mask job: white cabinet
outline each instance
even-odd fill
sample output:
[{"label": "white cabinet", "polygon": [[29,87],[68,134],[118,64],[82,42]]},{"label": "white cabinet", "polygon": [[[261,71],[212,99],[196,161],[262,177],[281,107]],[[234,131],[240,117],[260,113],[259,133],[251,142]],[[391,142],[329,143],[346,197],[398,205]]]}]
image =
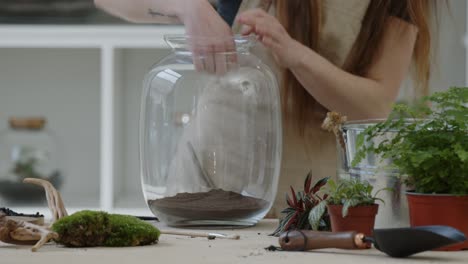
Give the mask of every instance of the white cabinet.
[{"label": "white cabinet", "polygon": [[[71,212],[85,208],[137,214],[150,214],[144,201],[140,182],[138,150],[138,128],[140,96],[143,77],[150,66],[167,54],[169,50],[163,39],[163,35],[183,33],[183,28],[179,26],[135,26],[131,25],[107,26],[29,26],[0,26],[0,129],[5,129],[9,116],[46,116],[49,128],[54,131],[64,148],[66,174],[61,191],[64,201]],[[45,203],[30,206],[3,203],[0,196],[0,207],[6,206],[23,211],[39,211],[47,213],[43,208]]]}]

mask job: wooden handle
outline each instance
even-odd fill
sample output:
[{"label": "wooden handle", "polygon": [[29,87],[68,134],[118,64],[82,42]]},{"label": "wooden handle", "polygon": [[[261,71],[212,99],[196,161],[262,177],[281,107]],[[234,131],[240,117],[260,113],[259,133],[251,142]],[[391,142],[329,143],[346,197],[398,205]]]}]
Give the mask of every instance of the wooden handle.
[{"label": "wooden handle", "polygon": [[306,230],[296,230],[283,233],[279,239],[279,243],[282,249],[290,251],[300,251],[328,248],[351,249],[355,249],[368,248],[368,245],[363,241],[364,235],[360,233],[353,232],[322,232]]}]

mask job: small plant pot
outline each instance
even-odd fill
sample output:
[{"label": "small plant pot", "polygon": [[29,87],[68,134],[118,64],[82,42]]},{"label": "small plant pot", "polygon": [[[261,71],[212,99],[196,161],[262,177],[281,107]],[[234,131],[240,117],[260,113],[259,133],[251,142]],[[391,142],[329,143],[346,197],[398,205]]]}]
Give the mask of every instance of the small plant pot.
[{"label": "small plant pot", "polygon": [[349,208],[348,215],[343,218],[342,212],[343,205],[327,205],[327,209],[330,216],[330,219],[333,232],[352,231],[363,233],[367,236],[371,236],[374,228],[375,218],[377,214],[378,210],[378,204],[367,206],[361,206],[353,207]]},{"label": "small plant pot", "polygon": [[[410,220],[411,226],[440,225],[450,226],[456,228],[468,236],[468,195],[464,196],[443,195],[431,194],[422,194],[411,192],[407,192],[406,194],[408,201]],[[465,242],[446,247],[439,248],[438,251],[449,251],[468,250],[468,241]]]}]

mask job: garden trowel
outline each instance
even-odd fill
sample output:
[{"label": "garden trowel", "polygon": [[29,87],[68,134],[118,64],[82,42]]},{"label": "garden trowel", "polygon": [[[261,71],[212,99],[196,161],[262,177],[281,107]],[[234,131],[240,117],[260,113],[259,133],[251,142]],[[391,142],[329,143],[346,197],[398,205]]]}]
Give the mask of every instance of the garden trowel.
[{"label": "garden trowel", "polygon": [[364,235],[365,234],[354,232],[322,232],[306,230],[297,230],[285,232],[279,237],[279,242],[282,249],[296,251],[329,248],[352,249],[367,248],[372,243],[374,247],[392,257],[401,258],[425,251],[431,250],[450,245],[466,241],[466,235],[454,228],[447,226],[419,226],[421,227],[403,228],[379,229],[374,229],[372,238]]}]

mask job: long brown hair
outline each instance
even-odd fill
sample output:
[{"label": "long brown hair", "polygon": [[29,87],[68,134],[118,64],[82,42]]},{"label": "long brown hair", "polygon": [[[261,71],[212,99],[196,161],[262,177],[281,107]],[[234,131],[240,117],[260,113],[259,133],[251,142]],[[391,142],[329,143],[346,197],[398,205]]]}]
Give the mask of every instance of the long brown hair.
[{"label": "long brown hair", "polygon": [[[430,74],[430,52],[431,48],[430,23],[430,0],[371,0],[362,22],[362,28],[343,67],[346,71],[364,77],[377,53],[383,37],[385,24],[390,15],[402,18],[415,25],[419,29],[413,55],[415,70],[414,78],[418,84],[419,94],[427,94]],[[293,38],[312,49],[317,51],[321,24],[321,0],[276,0],[276,6],[279,20]],[[307,122],[313,118],[317,120],[323,119],[326,109],[322,106],[309,94],[295,77],[291,71],[286,69],[283,73],[282,96],[282,103],[285,108],[286,118],[291,118],[297,123],[302,134],[305,130]]]}]

